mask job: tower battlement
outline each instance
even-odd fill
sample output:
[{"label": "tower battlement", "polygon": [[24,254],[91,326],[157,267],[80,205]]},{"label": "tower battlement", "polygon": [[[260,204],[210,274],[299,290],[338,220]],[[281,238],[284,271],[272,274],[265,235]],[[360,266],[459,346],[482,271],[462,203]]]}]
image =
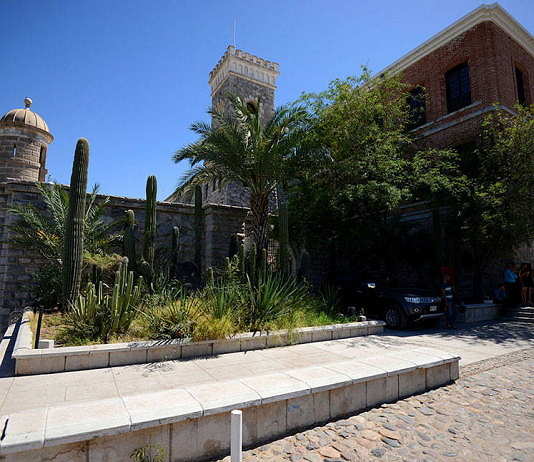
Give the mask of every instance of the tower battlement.
[{"label": "tower battlement", "polygon": [[228,46],[227,50],[210,73],[209,76],[209,83],[211,87],[212,96],[230,75],[235,75],[240,77],[270,88],[274,90],[276,87],[276,80],[279,74],[279,67],[278,63],[266,60],[251,54],[242,50],[237,49],[233,46]]}]

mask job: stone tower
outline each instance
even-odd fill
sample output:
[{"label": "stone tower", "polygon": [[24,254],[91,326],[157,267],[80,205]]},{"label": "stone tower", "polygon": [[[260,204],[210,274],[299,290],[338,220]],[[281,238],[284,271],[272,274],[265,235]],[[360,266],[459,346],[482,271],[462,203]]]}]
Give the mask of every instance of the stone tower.
[{"label": "stone tower", "polygon": [[229,46],[222,57],[209,75],[209,83],[211,88],[212,106],[220,110],[229,110],[228,94],[238,96],[246,101],[260,98],[262,105],[262,117],[268,120],[274,109],[274,102],[276,86],[276,80],[279,74],[279,65],[235,48],[234,46]]},{"label": "stone tower", "polygon": [[[229,95],[239,96],[247,102],[261,99],[262,120],[268,120],[274,111],[274,104],[276,85],[276,80],[279,74],[279,65],[238,49],[229,45],[226,51],[209,75],[209,82],[211,89],[212,107],[220,111],[230,111],[231,104],[228,99]],[[202,185],[203,202],[208,203],[248,207],[248,193],[242,186],[232,183],[224,186],[212,182]],[[189,193],[181,195],[172,194],[167,200],[173,202],[179,202],[194,203],[193,195]]]},{"label": "stone tower", "polygon": [[54,140],[46,123],[40,115],[30,110],[32,101],[29,97],[24,99],[25,107],[8,111],[0,120],[0,183],[12,180],[19,180],[35,182],[44,182],[47,174],[46,163],[47,146]]}]

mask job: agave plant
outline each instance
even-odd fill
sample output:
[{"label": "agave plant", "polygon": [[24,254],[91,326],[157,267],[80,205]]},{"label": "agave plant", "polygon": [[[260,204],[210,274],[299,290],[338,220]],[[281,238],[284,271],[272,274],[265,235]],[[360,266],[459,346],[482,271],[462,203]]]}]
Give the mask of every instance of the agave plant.
[{"label": "agave plant", "polygon": [[[19,218],[10,228],[13,233],[13,242],[19,247],[35,251],[45,259],[57,262],[62,258],[65,232],[65,226],[69,205],[69,196],[66,190],[60,184],[37,184],[45,208],[39,208],[30,204],[16,205],[9,210]],[[108,252],[113,244],[120,239],[120,235],[114,232],[115,223],[107,223],[103,220],[104,210],[109,202],[108,196],[98,201],[98,186],[94,185],[92,192],[88,194],[84,219],[84,250],[91,254],[100,254]]]},{"label": "agave plant", "polygon": [[295,280],[286,276],[268,271],[269,272],[262,273],[256,282],[247,277],[246,289],[243,293],[243,302],[245,309],[246,322],[249,329],[255,333],[267,330],[272,323],[278,319],[287,316],[305,304],[307,292],[305,287],[297,284]]}]

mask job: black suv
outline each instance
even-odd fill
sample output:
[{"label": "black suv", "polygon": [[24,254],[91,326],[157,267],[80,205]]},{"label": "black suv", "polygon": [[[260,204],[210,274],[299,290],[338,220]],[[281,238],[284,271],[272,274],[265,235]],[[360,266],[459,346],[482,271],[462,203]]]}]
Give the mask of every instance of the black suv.
[{"label": "black suv", "polygon": [[357,285],[355,289],[351,290],[347,301],[358,309],[362,308],[368,318],[383,319],[390,328],[405,328],[410,324],[429,319],[436,319],[445,316],[445,310],[440,297],[435,291],[422,289],[392,288],[381,287],[374,282],[364,282]]}]

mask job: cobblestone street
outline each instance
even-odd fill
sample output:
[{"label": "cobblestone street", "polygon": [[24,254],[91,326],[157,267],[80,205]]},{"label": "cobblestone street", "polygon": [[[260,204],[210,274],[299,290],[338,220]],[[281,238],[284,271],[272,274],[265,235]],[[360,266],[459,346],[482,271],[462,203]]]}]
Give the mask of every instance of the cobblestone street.
[{"label": "cobblestone street", "polygon": [[534,349],[528,349],[473,363],[462,368],[460,379],[454,384],[358,414],[354,416],[305,431],[245,452],[244,462],[288,461],[295,462],[382,461],[463,461],[525,461],[534,461]]}]

